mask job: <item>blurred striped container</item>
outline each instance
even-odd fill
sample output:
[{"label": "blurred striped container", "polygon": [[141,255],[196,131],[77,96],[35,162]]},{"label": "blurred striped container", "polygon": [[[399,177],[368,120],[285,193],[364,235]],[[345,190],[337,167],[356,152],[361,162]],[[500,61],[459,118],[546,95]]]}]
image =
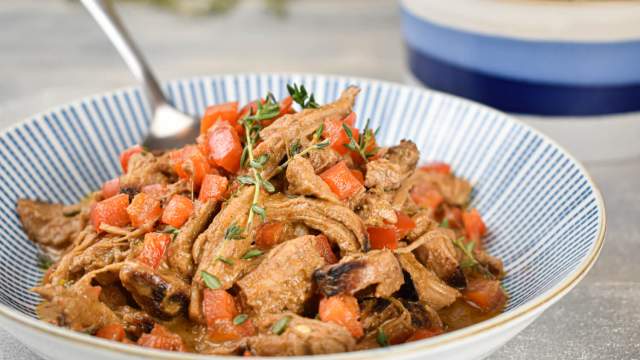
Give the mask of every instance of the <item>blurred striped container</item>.
[{"label": "blurred striped container", "polygon": [[401,0],[403,32],[407,48],[411,79],[431,88],[468,98],[516,115],[555,138],[582,160],[592,161],[640,156],[640,1],[545,1],[523,0]]}]

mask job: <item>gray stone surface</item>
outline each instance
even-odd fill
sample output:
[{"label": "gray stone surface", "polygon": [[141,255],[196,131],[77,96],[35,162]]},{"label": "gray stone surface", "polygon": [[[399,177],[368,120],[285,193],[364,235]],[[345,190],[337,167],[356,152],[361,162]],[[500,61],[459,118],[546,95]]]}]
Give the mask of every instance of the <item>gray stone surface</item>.
[{"label": "gray stone surface", "polygon": [[[405,69],[397,6],[394,1],[348,0],[296,1],[290,7],[291,15],[283,20],[265,15],[262,2],[245,0],[239,9],[224,17],[186,17],[136,5],[120,6],[121,12],[157,71],[164,79],[227,72],[258,71],[293,71],[358,75],[402,82]],[[599,261],[585,279],[572,292],[542,315],[540,319],[491,357],[496,360],[519,359],[640,359],[640,223],[640,158],[626,161],[591,164],[587,166],[604,194],[608,213],[607,240]],[[38,111],[86,95],[132,84],[132,79],[111,46],[77,3],[62,0],[1,0],[0,8],[0,128],[4,128]],[[0,359],[33,360],[38,358],[4,331],[0,330]]]}]

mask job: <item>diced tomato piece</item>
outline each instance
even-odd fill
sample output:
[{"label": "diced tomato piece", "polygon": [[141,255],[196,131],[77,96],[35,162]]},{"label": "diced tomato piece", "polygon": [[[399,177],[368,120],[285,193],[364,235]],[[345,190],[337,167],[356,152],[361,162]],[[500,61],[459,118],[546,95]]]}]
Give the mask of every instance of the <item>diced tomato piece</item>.
[{"label": "diced tomato piece", "polygon": [[140,145],[136,145],[132,147],[128,149],[127,149],[120,154],[120,161],[122,168],[125,174],[127,172],[129,159],[135,154],[140,153],[141,153],[145,150]]},{"label": "diced tomato piece", "polygon": [[195,187],[199,187],[205,175],[211,172],[211,168],[205,155],[200,150],[198,146],[194,145],[188,145],[183,148],[170,152],[170,160],[173,168],[180,178],[185,179],[192,180]]},{"label": "diced tomato piece", "polygon": [[336,263],[338,261],[329,243],[328,239],[325,235],[321,234],[321,235],[316,236],[316,244],[315,242],[316,247],[319,252],[324,258],[327,263],[332,264]]},{"label": "diced tomato piece", "polygon": [[231,320],[219,320],[210,326],[208,328],[209,339],[215,342],[219,343],[227,341],[239,340],[241,338],[255,335],[256,329],[252,320],[248,319],[239,325],[235,325]]},{"label": "diced tomato piece", "polygon": [[243,353],[243,357],[249,357],[253,356],[251,352],[247,350],[246,349]]},{"label": "diced tomato piece", "polygon": [[238,122],[238,102],[234,101],[210,106],[207,108],[201,122],[200,130],[201,134],[205,134],[212,125],[219,120],[223,120],[227,122],[235,128],[241,126]]},{"label": "diced tomato piece", "polygon": [[402,212],[396,211],[397,221],[395,225],[398,237],[400,239],[404,238],[406,235],[414,229],[416,225],[413,219],[404,213]]},{"label": "diced tomato piece", "polygon": [[140,262],[154,269],[158,268],[171,241],[171,238],[169,234],[161,233],[146,233],[144,239],[143,248],[138,258]]},{"label": "diced tomato piece", "polygon": [[292,96],[288,96],[286,97],[280,101],[279,106],[280,104],[280,112],[277,117],[280,117],[284,115],[289,114],[292,108],[293,102]]},{"label": "diced tomato piece", "polygon": [[346,165],[345,161],[341,161],[319,175],[329,186],[334,193],[342,200],[346,199],[352,196],[362,189],[363,189],[363,186]]},{"label": "diced tomato piece", "polygon": [[442,221],[447,220],[448,227],[452,229],[461,229],[463,226],[462,210],[458,207],[444,205],[444,212]]},{"label": "diced tomato piece", "polygon": [[487,312],[493,311],[503,307],[506,302],[507,297],[500,284],[500,280],[492,280],[481,278],[474,278],[469,281],[466,289],[462,292],[464,299],[476,306],[482,311]]},{"label": "diced tomato piece", "polygon": [[226,291],[222,289],[205,289],[203,296],[203,312],[207,325],[210,326],[217,320],[226,320],[230,321],[239,314],[236,306],[235,299]]},{"label": "diced tomato piece", "polygon": [[130,221],[133,226],[138,228],[143,227],[147,227],[151,228],[156,221],[159,220],[162,215],[162,210],[160,201],[155,197],[142,192],[136,195],[126,210],[129,216]]},{"label": "diced tomato piece", "polygon": [[410,192],[410,195],[412,199],[418,206],[435,210],[443,203],[444,197],[440,194],[438,190],[434,189],[430,184],[421,183],[413,187]]},{"label": "diced tomato piece", "polygon": [[185,344],[180,336],[171,332],[163,326],[156,323],[151,333],[142,335],[138,340],[138,345],[151,348],[163,350],[185,352],[186,348]]},{"label": "diced tomato piece", "polygon": [[102,189],[102,195],[103,199],[106,199],[116,195],[120,192],[120,181],[119,176],[115,178],[107,181],[103,184]]},{"label": "diced tomato piece", "polygon": [[96,203],[94,207],[92,208],[90,216],[93,227],[97,232],[101,232],[100,227],[102,223],[113,226],[123,227],[129,224],[129,217],[127,213],[127,208],[129,204],[129,196],[125,194],[119,194]]},{"label": "diced tomato piece", "polygon": [[476,208],[470,211],[466,211],[462,213],[462,218],[466,234],[468,240],[474,241],[479,248],[483,247],[482,246],[482,239],[485,235],[487,230],[486,226],[479,213]]},{"label": "diced tomato piece", "polygon": [[[323,134],[322,134],[324,138],[329,140],[331,148],[340,154],[343,155],[351,151],[344,145],[349,144],[350,140],[346,132],[343,127],[343,121],[336,119],[325,119],[324,124]],[[356,142],[359,140],[359,134],[358,129],[346,124],[349,129],[351,129],[353,137]]]},{"label": "diced tomato piece", "polygon": [[322,321],[335,323],[344,327],[349,331],[354,338],[361,338],[364,334],[363,328],[359,320],[360,312],[357,300],[353,295],[342,294],[322,299],[319,305],[319,316]]},{"label": "diced tomato piece", "polygon": [[251,101],[244,106],[244,107],[240,109],[238,116],[239,119],[242,119],[247,115],[256,113],[258,109],[257,105],[258,101],[262,104],[263,104],[267,101],[264,99],[257,99],[252,101]]},{"label": "diced tomato piece", "polygon": [[351,169],[351,172],[358,181],[364,186],[364,183],[365,181],[363,173],[359,170],[355,169]]},{"label": "diced tomato piece", "polygon": [[198,199],[202,202],[213,200],[217,201],[222,199],[228,187],[228,179],[223,176],[211,174],[205,176],[200,191]]},{"label": "diced tomato piece", "polygon": [[209,160],[218,166],[223,168],[230,173],[236,173],[240,167],[240,160],[242,153],[242,146],[237,131],[226,122],[217,122],[207,131],[207,140]]},{"label": "diced tomato piece", "polygon": [[432,172],[446,174],[451,174],[451,168],[449,164],[442,162],[430,162],[418,168],[421,170],[427,172]]},{"label": "diced tomato piece", "polygon": [[351,127],[355,127],[355,122],[356,124],[357,117],[356,113],[352,111],[350,114],[345,117],[342,121]]},{"label": "diced tomato piece", "polygon": [[96,333],[95,336],[106,339],[110,340],[119,341],[123,341],[125,337],[125,331],[124,327],[120,324],[115,323],[101,327]]},{"label": "diced tomato piece", "polygon": [[431,328],[427,329],[417,329],[414,333],[406,342],[410,342],[424,339],[439,335],[443,333],[443,330],[439,328]]},{"label": "diced tomato piece", "polygon": [[285,231],[286,226],[284,222],[267,222],[269,223],[264,223],[259,226],[256,233],[256,246],[263,249],[267,249],[272,247],[284,240],[283,238]]},{"label": "diced tomato piece", "polygon": [[158,197],[165,193],[167,189],[165,184],[151,184],[142,187],[140,192],[150,195],[154,197]]},{"label": "diced tomato piece", "polygon": [[180,228],[190,217],[194,210],[194,205],[190,198],[180,195],[174,195],[165,207],[162,216],[161,221],[166,224],[170,225],[176,228]]},{"label": "diced tomato piece", "polygon": [[382,227],[368,227],[367,230],[369,238],[370,245],[372,249],[381,249],[385,248],[393,250],[398,248],[398,236],[396,228],[393,226],[384,226]]}]

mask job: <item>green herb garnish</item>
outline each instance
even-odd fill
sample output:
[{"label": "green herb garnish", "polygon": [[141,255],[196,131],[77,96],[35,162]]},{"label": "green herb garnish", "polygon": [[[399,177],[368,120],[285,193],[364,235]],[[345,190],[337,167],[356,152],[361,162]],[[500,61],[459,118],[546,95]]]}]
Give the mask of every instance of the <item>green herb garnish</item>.
[{"label": "green herb garnish", "polygon": [[161,231],[159,232],[163,233],[170,234],[173,241],[174,240],[180,232],[180,230],[172,226],[167,226]]},{"label": "green herb garnish", "polygon": [[38,267],[43,270],[47,270],[53,265],[53,261],[46,255],[42,254],[39,254],[38,257]]},{"label": "green herb garnish", "polygon": [[377,342],[380,346],[385,347],[389,346],[388,336],[385,333],[383,329],[384,328],[379,327],[377,332],[376,339]]},{"label": "green herb garnish", "polygon": [[289,323],[292,319],[292,317],[290,316],[286,316],[280,319],[271,326],[271,332],[277,335],[281,335],[286,329]]},{"label": "green herb garnish", "polygon": [[303,109],[310,108],[318,108],[319,104],[315,100],[314,95],[307,92],[307,90],[304,85],[299,86],[296,84],[287,84],[287,89],[293,100],[295,102],[300,105]]},{"label": "green herb garnish", "polygon": [[233,323],[236,325],[240,325],[244,323],[248,318],[248,315],[246,314],[239,314],[233,319]]},{"label": "green herb garnish", "polygon": [[377,153],[379,149],[375,145],[373,149],[367,150],[371,143],[375,138],[375,133],[369,127],[370,119],[367,119],[363,132],[363,133],[356,142],[355,138],[351,129],[347,124],[343,123],[342,126],[350,142],[344,145],[345,147],[352,151],[356,152],[366,161]]},{"label": "green herb garnish", "polygon": [[448,218],[445,218],[441,223],[439,226],[443,228],[449,228],[450,226],[449,227],[449,222]]},{"label": "green herb garnish", "polygon": [[460,264],[461,268],[466,268],[475,266],[479,264],[473,255],[473,251],[475,246],[475,242],[471,241],[465,243],[465,237],[461,237],[454,240],[452,243],[461,249],[465,256],[465,258]]},{"label": "green herb garnish", "polygon": [[250,259],[262,255],[263,253],[261,250],[257,249],[250,249],[252,250],[248,250],[241,258],[242,259]]},{"label": "green herb garnish", "polygon": [[225,231],[224,235],[224,239],[229,240],[239,240],[244,238],[242,234],[243,234],[244,229],[236,224],[237,223],[232,223]]},{"label": "green herb garnish", "polygon": [[66,217],[73,217],[79,214],[80,214],[80,210],[73,210],[71,211],[63,212],[63,216]]},{"label": "green herb garnish", "polygon": [[233,260],[230,259],[222,256],[218,256],[216,259],[228,265],[233,266],[234,264]]},{"label": "green herb garnish", "polygon": [[219,289],[222,285],[222,284],[219,279],[215,276],[205,271],[201,271],[200,275],[204,282],[207,287],[211,289]]}]

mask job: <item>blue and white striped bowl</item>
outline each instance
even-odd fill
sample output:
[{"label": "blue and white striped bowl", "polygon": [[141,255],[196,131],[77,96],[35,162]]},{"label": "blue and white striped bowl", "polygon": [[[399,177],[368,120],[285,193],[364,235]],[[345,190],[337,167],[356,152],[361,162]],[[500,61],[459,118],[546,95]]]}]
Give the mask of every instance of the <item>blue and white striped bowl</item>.
[{"label": "blue and white striped bowl", "polygon": [[[489,251],[504,260],[508,275],[504,283],[511,297],[505,312],[490,320],[431,339],[375,350],[318,357],[325,359],[361,359],[375,357],[413,359],[446,356],[451,359],[474,359],[486,356],[523,329],[544,310],[574,287],[594,263],[603,244],[605,228],[605,212],[601,196],[584,168],[553,141],[506,115],[481,105],[440,93],[381,81],[334,76],[275,74],[243,74],[196,78],[170,82],[164,89],[178,108],[199,117],[207,105],[232,100],[243,103],[272,91],[277,98],[285,94],[287,82],[303,83],[314,92],[319,102],[332,101],[350,83],[363,88],[355,108],[359,121],[370,118],[374,127],[380,126],[380,144],[393,144],[404,138],[415,140],[421,150],[423,161],[436,159],[451,163],[456,173],[470,180],[474,186],[472,206],[479,208],[490,229],[487,245]],[[202,356],[169,353],[115,343],[52,326],[36,319],[34,309],[40,298],[28,290],[41,278],[36,247],[25,236],[15,210],[16,200],[24,197],[71,204],[119,173],[118,154],[124,149],[141,141],[149,125],[149,112],[138,89],[127,89],[87,98],[34,116],[0,135],[0,298],[0,324],[40,355],[49,359],[137,359],[141,358],[198,359]]]}]

